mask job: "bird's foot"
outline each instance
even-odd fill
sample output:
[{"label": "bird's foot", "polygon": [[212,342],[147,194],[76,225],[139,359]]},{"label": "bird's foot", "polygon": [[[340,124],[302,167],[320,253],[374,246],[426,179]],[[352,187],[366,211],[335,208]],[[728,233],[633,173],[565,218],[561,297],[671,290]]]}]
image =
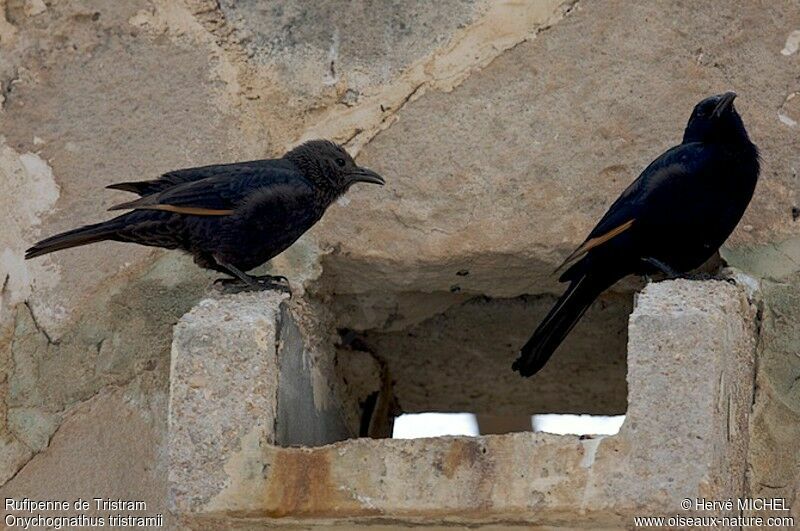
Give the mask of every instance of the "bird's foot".
[{"label": "bird's foot", "polygon": [[746,288],[748,283],[747,280],[748,278],[745,274],[745,278],[739,277],[737,280],[737,274],[736,270],[726,267],[720,270],[717,274],[716,279],[724,281],[732,285],[737,286],[741,282]]},{"label": "bird's foot", "polygon": [[274,290],[289,294],[290,298],[292,295],[291,286],[287,278],[283,276],[275,276],[265,275],[263,276],[249,276],[245,279],[241,278],[222,278],[218,279],[214,282],[214,286],[224,293],[229,294],[244,292]]},{"label": "bird's foot", "polygon": [[222,288],[225,293],[236,293],[244,291],[255,291],[276,290],[292,295],[291,287],[287,278],[283,276],[273,276],[269,275],[259,276],[252,276],[225,261],[220,259],[215,254],[214,258],[219,266],[228,271],[235,278],[231,279],[220,279],[214,284],[220,283],[223,287],[227,285],[231,288]]},{"label": "bird's foot", "polygon": [[261,286],[268,286],[261,289],[272,289],[286,293],[292,295],[291,285],[287,277],[280,275],[264,275],[262,276],[252,276],[251,279],[252,279]]},{"label": "bird's foot", "polygon": [[703,272],[696,272],[698,273],[687,274],[680,277],[689,280],[694,280],[705,281],[710,280],[723,281],[729,283],[733,285],[737,285],[736,279],[729,275],[724,272],[713,273]]},{"label": "bird's foot", "polygon": [[290,285],[288,278],[282,275],[264,275],[262,276],[253,276],[252,278],[259,280],[271,281],[275,282],[284,283],[288,286]]},{"label": "bird's foot", "polygon": [[716,276],[706,272],[699,272],[695,273],[689,273],[681,275],[679,278],[690,280],[701,281],[710,280],[718,278]]},{"label": "bird's foot", "polygon": [[[660,261],[653,258],[644,258],[642,261],[654,267],[664,275],[666,280],[682,279],[695,281],[718,280],[723,280],[730,283],[736,284],[736,281],[731,277],[723,275],[718,275],[703,271],[691,273],[682,273],[674,269]],[[647,283],[649,283],[653,280],[649,274],[645,274],[644,276]]]}]

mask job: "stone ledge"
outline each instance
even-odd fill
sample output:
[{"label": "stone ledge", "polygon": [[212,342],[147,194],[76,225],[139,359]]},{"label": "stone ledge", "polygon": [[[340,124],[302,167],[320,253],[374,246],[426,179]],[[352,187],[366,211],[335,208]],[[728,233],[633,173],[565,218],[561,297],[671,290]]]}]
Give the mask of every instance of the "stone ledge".
[{"label": "stone ledge", "polygon": [[[274,433],[268,430],[276,411],[274,378],[276,362],[258,366],[263,379],[256,379],[252,364],[235,371],[241,352],[209,347],[197,316],[202,315],[215,325],[217,345],[227,345],[231,337],[248,342],[260,337],[261,355],[274,360],[278,354],[268,339],[274,337],[280,299],[270,296],[251,295],[195,309],[178,324],[173,350],[173,395],[170,402],[170,477],[173,509],[185,522],[312,523],[384,521],[415,523],[513,523],[518,524],[628,526],[633,515],[678,513],[680,499],[699,497],[722,499],[743,495],[748,418],[753,392],[753,357],[756,333],[755,312],[742,289],[721,281],[697,282],[678,280],[648,285],[640,295],[630,321],[628,353],[629,410],[619,435],[584,439],[538,433],[404,440],[353,439],[313,448],[276,447]],[[225,388],[229,398],[215,401],[198,392],[187,392],[197,357],[224,368],[224,378],[207,380],[210,387]],[[241,330],[250,311],[267,315],[260,330]],[[215,416],[242,420],[242,424],[218,423]],[[234,324],[214,316],[213,310],[232,317]],[[321,356],[304,357],[316,364]]]}]

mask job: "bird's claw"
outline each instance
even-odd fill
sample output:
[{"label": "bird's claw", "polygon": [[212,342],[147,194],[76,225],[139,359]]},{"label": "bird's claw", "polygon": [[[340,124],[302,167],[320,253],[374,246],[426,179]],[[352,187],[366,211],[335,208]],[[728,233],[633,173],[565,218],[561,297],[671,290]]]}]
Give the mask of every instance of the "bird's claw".
[{"label": "bird's claw", "polygon": [[709,273],[705,272],[696,272],[698,273],[685,274],[680,277],[687,280],[700,281],[704,281],[713,279],[717,278],[715,276]]},{"label": "bird's claw", "polygon": [[697,273],[685,276],[685,278],[692,280],[710,280],[723,281],[733,285],[737,285],[736,279],[730,276],[725,275],[724,272],[715,274],[703,272]]},{"label": "bird's claw", "polygon": [[215,280],[214,284],[215,288],[224,293],[231,294],[243,292],[275,290],[292,296],[291,286],[287,278],[283,276],[265,276],[255,277],[250,277],[247,281],[237,278],[222,278]]},{"label": "bird's claw", "polygon": [[[724,278],[702,271],[692,273],[682,272],[675,269],[661,261],[651,257],[646,257],[641,260],[653,267],[659,272],[664,275],[664,280],[674,280],[679,279],[701,281],[717,279],[724,280]],[[647,273],[643,274],[648,284],[651,280],[650,275]]]},{"label": "bird's claw", "polygon": [[711,273],[707,272],[696,272],[694,273],[689,273],[683,274],[676,278],[695,281],[707,281],[712,280],[725,281],[731,283],[735,285],[736,283],[735,279],[718,274]]},{"label": "bird's claw", "polygon": [[256,276],[250,277],[259,282],[285,283],[287,287],[290,287],[290,283],[287,277],[280,275],[265,275],[261,276]]},{"label": "bird's claw", "polygon": [[265,276],[251,277],[263,290],[274,290],[289,294],[290,299],[292,295],[291,285],[287,277],[280,275],[263,275]]}]

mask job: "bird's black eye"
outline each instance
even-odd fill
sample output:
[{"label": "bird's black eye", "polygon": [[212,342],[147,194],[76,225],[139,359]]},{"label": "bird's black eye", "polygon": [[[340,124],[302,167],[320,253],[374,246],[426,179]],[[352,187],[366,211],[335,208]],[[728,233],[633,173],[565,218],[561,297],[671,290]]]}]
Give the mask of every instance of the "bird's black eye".
[{"label": "bird's black eye", "polygon": [[340,167],[344,167],[346,164],[345,160],[342,158],[337,158],[335,161],[336,164]]}]

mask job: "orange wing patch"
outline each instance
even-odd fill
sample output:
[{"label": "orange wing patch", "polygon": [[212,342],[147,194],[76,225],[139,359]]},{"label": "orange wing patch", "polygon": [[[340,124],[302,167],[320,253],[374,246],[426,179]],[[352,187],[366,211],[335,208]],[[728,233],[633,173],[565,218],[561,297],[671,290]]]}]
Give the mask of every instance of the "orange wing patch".
[{"label": "orange wing patch", "polygon": [[140,207],[139,209],[159,210],[183,214],[203,216],[223,216],[232,214],[235,210],[219,209],[212,209],[197,207],[182,207],[164,204],[158,204],[156,205],[151,205]]},{"label": "orange wing patch", "polygon": [[186,207],[148,202],[146,198],[136,200],[116,205],[108,209],[109,211],[129,209],[134,210],[157,210],[177,213],[182,214],[204,216],[223,216],[232,214],[235,210],[227,209],[214,209],[199,207],[194,207],[186,206]]},{"label": "orange wing patch", "polygon": [[629,229],[636,220],[632,219],[602,235],[589,239],[569,255],[555,271],[558,272],[568,264],[580,256],[585,254],[592,249],[610,240],[616,236]]}]

